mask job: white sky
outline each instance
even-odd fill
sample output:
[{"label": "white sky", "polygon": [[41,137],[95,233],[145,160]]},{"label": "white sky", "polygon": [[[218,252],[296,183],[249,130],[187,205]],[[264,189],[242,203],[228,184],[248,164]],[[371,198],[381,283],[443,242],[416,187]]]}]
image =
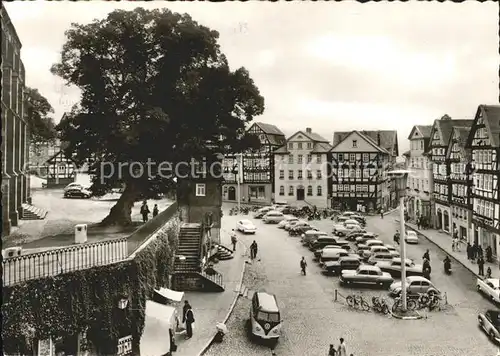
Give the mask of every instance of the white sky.
[{"label": "white sky", "polygon": [[233,68],[246,66],[266,101],[266,111],[258,120],[276,125],[288,135],[308,126],[331,141],[333,132],[357,129],[398,129],[401,153],[408,148],[407,137],[414,124],[429,124],[446,113],[457,119],[472,118],[479,104],[494,104],[498,102],[498,5],[494,2],[481,3],[473,1],[459,4],[450,2],[360,3],[352,1],[337,2],[221,3],[193,2],[185,3],[147,2],[54,2],[39,1],[4,3],[23,44],[21,56],[25,65],[27,85],[39,89],[55,109],[55,121],[80,98],[77,88],[66,88],[48,70],[58,59],[65,40],[64,32],[72,22],[87,23],[96,18],[102,18],[115,9],[122,9],[167,7],[174,11],[188,13],[198,22],[220,32],[220,45]]}]

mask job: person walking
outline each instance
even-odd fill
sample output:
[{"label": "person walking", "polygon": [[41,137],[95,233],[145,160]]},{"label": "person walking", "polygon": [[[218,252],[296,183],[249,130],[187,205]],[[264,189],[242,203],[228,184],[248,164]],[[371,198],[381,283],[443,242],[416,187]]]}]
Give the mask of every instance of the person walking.
[{"label": "person walking", "polygon": [[482,255],[479,255],[477,262],[478,264],[478,273],[480,276],[484,276],[484,263],[485,263]]},{"label": "person walking", "polygon": [[420,230],[421,228],[421,224],[422,220],[420,216],[418,217],[417,218],[417,229]]},{"label": "person walking", "polygon": [[141,215],[142,215],[143,221],[145,224],[148,220],[148,216],[150,212],[149,208],[147,204],[147,201],[145,200],[142,205],[140,211]]},{"label": "person walking", "polygon": [[452,251],[455,251],[456,250],[456,246],[457,240],[454,236],[452,239]]},{"label": "person walking", "polygon": [[300,262],[301,273],[305,276],[306,275],[306,271],[307,263],[305,259],[305,257],[302,257],[301,261]]},{"label": "person walking", "polygon": [[328,352],[328,356],[336,356],[336,350],[333,344],[330,344],[329,350]]},{"label": "person walking", "polygon": [[193,323],[195,322],[194,315],[191,305],[186,301],[183,310],[185,309],[186,311],[183,317],[183,322],[185,322],[186,328],[186,339],[188,339],[192,337],[193,333]]},{"label": "person walking", "polygon": [[400,243],[400,235],[399,230],[396,230],[396,231],[393,238],[394,242],[399,245]]},{"label": "person walking", "polygon": [[384,209],[382,208],[380,210],[380,214],[382,220],[384,217]]},{"label": "person walking", "polygon": [[427,259],[430,263],[430,253],[429,249],[427,249],[422,258],[423,258],[423,260]]},{"label": "person walking", "polygon": [[491,267],[488,267],[487,269],[485,278],[488,279],[492,278],[492,272]]},{"label": "person walking", "polygon": [[492,250],[491,246],[488,246],[486,249],[486,261],[491,263],[492,262],[493,262]]},{"label": "person walking", "polygon": [[343,338],[340,338],[340,343],[337,350],[338,356],[347,356],[347,348]]},{"label": "person walking", "polygon": [[159,212],[159,210],[157,204],[155,204],[153,210],[153,218],[157,216]]},{"label": "person walking", "polygon": [[234,229],[232,229],[231,236],[231,241],[233,248],[233,252],[237,250],[236,249],[237,239],[236,234]]},{"label": "person walking", "polygon": [[467,244],[466,250],[467,258],[470,261],[472,258],[472,247],[469,241]]},{"label": "person walking", "polygon": [[254,260],[256,258],[258,250],[258,246],[255,240],[254,240],[251,245],[250,247],[251,259]]}]

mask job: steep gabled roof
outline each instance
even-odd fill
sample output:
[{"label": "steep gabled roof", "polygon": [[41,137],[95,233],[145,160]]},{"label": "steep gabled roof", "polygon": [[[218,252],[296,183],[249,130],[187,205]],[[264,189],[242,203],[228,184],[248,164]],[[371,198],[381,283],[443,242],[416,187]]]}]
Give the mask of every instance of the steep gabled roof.
[{"label": "steep gabled roof", "polygon": [[453,127],[451,136],[447,146],[446,157],[449,158],[451,154],[453,146],[454,145],[452,144],[456,142],[462,154],[465,154],[465,149],[470,131],[470,126],[468,127]]},{"label": "steep gabled roof", "polygon": [[500,147],[500,105],[481,105],[485,115],[483,115],[485,118],[485,123],[489,133],[490,133],[490,138],[491,142],[494,147]]},{"label": "steep gabled roof", "polygon": [[[378,151],[387,154],[391,154],[384,148],[379,146],[372,138],[367,135],[366,135],[361,132],[354,130],[346,134],[346,132],[340,132],[338,136],[336,138],[335,134],[337,134],[336,132],[334,135],[334,144],[332,148],[331,147],[331,151],[333,150],[350,136],[355,133],[365,140],[365,141],[371,145]],[[343,139],[339,140],[339,138],[340,137]]]},{"label": "steep gabled roof", "polygon": [[431,133],[433,125],[414,125],[407,139],[410,140],[413,135],[415,130],[418,130],[420,133],[422,138],[430,138]]},{"label": "steep gabled roof", "polygon": [[309,132],[300,130],[296,132],[287,139],[287,141],[289,141],[294,137],[297,135],[301,134],[305,136],[311,140],[311,141],[318,142],[328,143],[328,140],[327,140],[318,134],[313,132]]},{"label": "steep gabled roof", "polygon": [[[397,131],[393,130],[363,131],[356,131],[365,138],[369,139],[371,144],[375,144],[376,146],[381,148],[387,153],[394,156],[398,154],[397,149],[398,149],[397,140]],[[333,147],[337,146],[340,142],[344,141],[353,131],[348,132],[342,131],[340,132],[334,132],[333,141]]]},{"label": "steep gabled roof", "polygon": [[329,152],[332,148],[332,147],[329,143],[323,142],[316,142],[314,145],[313,151],[310,153],[325,153]]},{"label": "steep gabled roof", "polygon": [[287,150],[287,146],[286,144],[282,146],[273,151],[274,154],[284,154],[289,153],[288,148]]},{"label": "steep gabled roof", "polygon": [[271,135],[285,136],[284,135],[284,134],[279,128],[274,125],[260,122],[256,122],[255,124],[265,133]]}]

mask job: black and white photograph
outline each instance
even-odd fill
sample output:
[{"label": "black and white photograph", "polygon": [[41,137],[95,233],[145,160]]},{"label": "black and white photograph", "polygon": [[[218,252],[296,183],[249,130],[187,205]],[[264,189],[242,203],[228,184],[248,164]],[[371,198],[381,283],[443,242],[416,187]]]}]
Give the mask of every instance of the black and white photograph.
[{"label": "black and white photograph", "polygon": [[499,4],[495,2],[254,1],[13,1],[1,3],[2,67],[1,153],[2,171],[2,355],[17,356],[500,356],[500,74]]}]

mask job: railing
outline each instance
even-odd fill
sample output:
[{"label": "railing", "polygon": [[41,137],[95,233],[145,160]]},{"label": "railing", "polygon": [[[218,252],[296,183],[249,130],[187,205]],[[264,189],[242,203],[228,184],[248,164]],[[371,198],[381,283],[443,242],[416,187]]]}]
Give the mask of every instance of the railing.
[{"label": "railing", "polygon": [[224,288],[223,279],[222,274],[219,273],[215,271],[215,274],[211,275],[203,271],[199,273],[201,274],[201,275],[215,283]]},{"label": "railing", "polygon": [[11,285],[34,279],[55,276],[64,273],[105,265],[122,261],[128,256],[127,243],[127,237],[123,238],[85,244],[35,253],[4,259],[2,262],[3,286]]}]

